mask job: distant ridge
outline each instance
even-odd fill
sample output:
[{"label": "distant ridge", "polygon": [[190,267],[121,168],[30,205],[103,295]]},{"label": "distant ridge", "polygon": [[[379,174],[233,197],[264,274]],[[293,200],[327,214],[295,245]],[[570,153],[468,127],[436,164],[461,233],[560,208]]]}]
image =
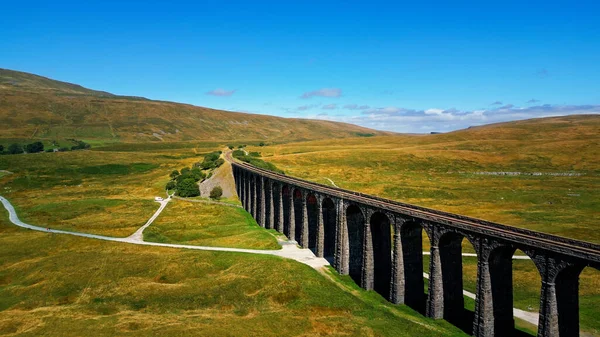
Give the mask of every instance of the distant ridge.
[{"label": "distant ridge", "polygon": [[161,141],[228,140],[294,141],[349,137],[387,135],[394,133],[374,130],[350,124],[329,121],[288,118],[224,111],[178,103],[150,100],[142,97],[120,96],[108,92],[89,89],[79,85],[55,80],[33,74],[0,68],[0,138],[21,139],[60,139],[69,138],[131,142]]}]

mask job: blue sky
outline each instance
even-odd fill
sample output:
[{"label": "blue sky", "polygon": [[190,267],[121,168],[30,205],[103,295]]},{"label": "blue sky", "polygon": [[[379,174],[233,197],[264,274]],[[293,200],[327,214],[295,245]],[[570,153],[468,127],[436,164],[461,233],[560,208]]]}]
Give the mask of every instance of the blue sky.
[{"label": "blue sky", "polygon": [[598,23],[599,1],[421,1],[417,2],[367,1],[279,1],[113,2],[7,2],[2,5],[3,14],[0,23],[0,67],[24,71],[119,94],[140,96],[229,110],[292,117],[317,118],[349,122],[375,128],[401,132],[446,131],[499,121],[576,113],[600,113],[600,27]]}]

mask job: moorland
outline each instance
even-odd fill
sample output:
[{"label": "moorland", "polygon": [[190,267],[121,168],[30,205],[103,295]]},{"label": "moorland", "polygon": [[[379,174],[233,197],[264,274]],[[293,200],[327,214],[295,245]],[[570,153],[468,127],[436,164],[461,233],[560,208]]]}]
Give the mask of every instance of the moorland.
[{"label": "moorland", "polygon": [[[397,135],[339,123],[290,119],[222,111],[169,102],[119,96],[24,73],[0,70],[0,144],[43,142],[46,148],[70,145],[76,139],[92,145],[87,150],[0,156],[0,194],[12,202],[23,221],[39,226],[126,238],[142,226],[158,207],[152,198],[164,195],[170,172],[201,162],[205,156],[230,144],[246,144],[248,151],[260,153],[260,158],[293,176],[415,204],[596,243],[600,242],[597,231],[600,175],[599,116],[569,116],[490,125],[439,135]],[[390,305],[374,292],[366,292],[330,269],[320,273],[304,265],[277,257],[221,252],[204,252],[137,246],[34,232],[11,226],[4,211],[0,213],[0,335],[81,335],[93,329],[97,335],[280,335],[282,330],[291,335],[461,336],[465,333],[445,322],[426,319],[408,307]],[[147,241],[246,248],[278,249],[275,238],[242,210],[232,207],[173,200],[144,235]],[[599,335],[600,272],[585,269],[580,284],[581,329],[590,335]],[[531,261],[513,261],[515,307],[535,311],[539,304],[539,277]],[[475,258],[464,257],[465,288],[473,292],[476,267]],[[533,333],[535,328],[519,321],[520,328]],[[224,202],[239,205],[235,196]]]}]

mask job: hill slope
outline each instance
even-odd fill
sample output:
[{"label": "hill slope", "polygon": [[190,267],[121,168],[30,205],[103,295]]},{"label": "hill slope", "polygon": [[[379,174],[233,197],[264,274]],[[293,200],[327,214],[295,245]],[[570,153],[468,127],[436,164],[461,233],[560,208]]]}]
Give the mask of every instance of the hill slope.
[{"label": "hill slope", "polygon": [[92,90],[73,84],[57,81],[31,74],[0,69],[0,132],[2,138],[25,139],[52,139],[71,138],[124,141],[129,142],[161,141],[214,140],[260,140],[275,141],[306,140],[347,137],[365,135],[384,135],[389,133],[377,131],[349,124],[318,120],[296,119],[224,111],[178,103],[149,100],[137,97],[119,96],[105,92]]}]

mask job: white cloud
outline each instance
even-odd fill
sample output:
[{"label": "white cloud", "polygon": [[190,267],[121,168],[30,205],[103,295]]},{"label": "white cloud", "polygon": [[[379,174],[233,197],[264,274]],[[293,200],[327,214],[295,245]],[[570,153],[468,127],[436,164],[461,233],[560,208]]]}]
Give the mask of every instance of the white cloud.
[{"label": "white cloud", "polygon": [[323,106],[322,105],[322,109],[328,110],[332,110],[337,108],[336,104],[328,104]]},{"label": "white cloud", "polygon": [[309,92],[302,94],[301,98],[310,98],[315,96],[326,97],[340,97],[342,93],[342,90],[338,88],[324,88],[320,89]]},{"label": "white cloud", "polygon": [[227,90],[219,88],[206,92],[207,95],[218,96],[227,97],[232,95],[237,91],[235,90]]},{"label": "white cloud", "polygon": [[376,129],[407,133],[416,132],[430,132],[434,131],[443,132],[466,128],[470,126],[540,117],[547,117],[577,114],[600,114],[600,105],[546,105],[526,107],[516,107],[509,105],[492,109],[484,109],[469,111],[463,111],[455,109],[436,109],[418,110],[393,107],[380,108],[363,111],[359,115],[349,116],[318,116],[317,118],[350,123]]}]

